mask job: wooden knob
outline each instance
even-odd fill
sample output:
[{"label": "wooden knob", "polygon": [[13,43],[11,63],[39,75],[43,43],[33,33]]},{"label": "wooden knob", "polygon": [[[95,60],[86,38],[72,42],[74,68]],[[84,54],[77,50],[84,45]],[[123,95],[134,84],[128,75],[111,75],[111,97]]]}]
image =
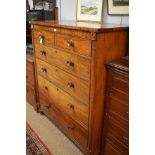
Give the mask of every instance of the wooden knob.
[{"label": "wooden knob", "polygon": [[48,90],[48,87],[46,86],[43,87],[45,88],[43,89]]},{"label": "wooden knob", "polygon": [[46,74],[47,70],[46,68],[45,68],[41,68],[42,72],[45,72]]},{"label": "wooden knob", "polygon": [[68,127],[69,130],[74,130],[75,128],[75,126],[73,125],[71,125],[69,126]]},{"label": "wooden knob", "polygon": [[46,56],[46,52],[44,51],[40,51],[41,55]]},{"label": "wooden knob", "polygon": [[129,138],[128,137],[124,137],[123,135],[123,141],[125,145],[129,145]]},{"label": "wooden knob", "polygon": [[68,84],[68,88],[74,88],[74,84],[70,82]]},{"label": "wooden knob", "polygon": [[46,108],[49,109],[50,108],[50,104],[45,105]]},{"label": "wooden knob", "polygon": [[73,47],[74,46],[74,42],[71,40],[67,40],[67,46],[69,47]]},{"label": "wooden knob", "polygon": [[44,36],[42,35],[40,35],[39,38],[39,43],[42,44],[43,44],[44,40]]},{"label": "wooden knob", "polygon": [[70,60],[66,62],[67,66],[70,67],[74,67],[74,62],[73,62]]},{"label": "wooden knob", "polygon": [[74,105],[73,105],[69,103],[67,105],[70,109],[74,110]]}]

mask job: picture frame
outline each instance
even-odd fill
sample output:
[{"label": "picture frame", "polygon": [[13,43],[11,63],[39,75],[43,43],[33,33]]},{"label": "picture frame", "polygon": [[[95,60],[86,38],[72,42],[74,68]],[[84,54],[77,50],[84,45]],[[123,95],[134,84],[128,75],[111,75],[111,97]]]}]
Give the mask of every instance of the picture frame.
[{"label": "picture frame", "polygon": [[77,10],[76,15],[77,22],[78,21],[84,21],[97,22],[101,22],[102,20],[103,4],[103,0],[77,0],[77,7],[76,12]]},{"label": "picture frame", "polygon": [[129,15],[129,0],[108,0],[108,14],[113,15]]}]

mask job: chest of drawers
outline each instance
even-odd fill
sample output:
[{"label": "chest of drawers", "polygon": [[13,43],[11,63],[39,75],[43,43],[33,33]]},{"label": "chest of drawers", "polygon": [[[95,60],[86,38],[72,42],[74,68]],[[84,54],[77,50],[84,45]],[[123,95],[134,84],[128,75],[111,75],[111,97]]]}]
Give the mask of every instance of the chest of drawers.
[{"label": "chest of drawers", "polygon": [[102,154],[105,155],[110,155],[108,154],[115,155],[128,155],[129,153],[129,146],[128,148],[129,142],[129,61],[127,56],[123,58],[113,62],[107,63],[107,89],[105,103],[104,123],[103,134],[103,145]]},{"label": "chest of drawers", "polygon": [[38,21],[33,21],[31,23],[35,61],[37,96],[37,101],[38,111],[42,112],[64,132],[85,154],[92,155],[96,155],[100,153],[100,148],[102,125],[105,87],[106,71],[105,66],[103,69],[104,63],[108,60],[112,60],[124,56],[128,49],[128,28],[126,27],[106,24],[104,25],[95,23],[86,27],[76,22],[68,22],[46,21],[42,22]]}]

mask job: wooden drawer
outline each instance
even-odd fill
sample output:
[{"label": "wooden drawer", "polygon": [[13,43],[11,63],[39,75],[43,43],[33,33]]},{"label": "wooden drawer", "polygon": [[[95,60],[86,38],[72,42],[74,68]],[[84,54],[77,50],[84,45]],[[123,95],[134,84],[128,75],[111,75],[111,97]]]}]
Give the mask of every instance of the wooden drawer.
[{"label": "wooden drawer", "polygon": [[67,35],[56,33],[56,39],[55,37],[56,43],[55,41],[56,46],[61,48],[73,51],[73,52],[83,54],[81,55],[91,56],[91,40],[81,38],[75,37],[68,35]]},{"label": "wooden drawer", "polygon": [[124,121],[128,123],[129,117],[129,106],[123,102],[118,98],[116,97],[111,93],[109,95],[109,104],[107,105],[108,107],[108,113],[114,118],[122,122],[123,125],[124,123]]},{"label": "wooden drawer", "polygon": [[129,94],[129,83],[128,79],[129,81],[128,77],[126,77],[120,73],[118,72],[114,72],[112,77],[112,81],[111,81],[112,83],[112,87],[123,92],[127,94]]},{"label": "wooden drawer", "polygon": [[54,66],[50,65],[47,63],[38,59],[36,61],[37,67],[37,71],[38,73],[58,86],[82,102],[88,105],[89,103],[89,83],[70,74]]},{"label": "wooden drawer", "polygon": [[54,44],[54,32],[48,31],[45,29],[46,30],[42,29],[37,29],[39,30],[33,30],[33,34],[34,42],[35,42],[43,46],[44,45],[49,45],[50,46]]},{"label": "wooden drawer", "polygon": [[48,103],[49,107],[55,105],[55,106],[60,108],[60,109],[71,117],[80,124],[85,126],[85,128],[88,128],[88,106],[84,104],[79,102],[74,99],[69,95],[65,92],[58,88],[47,80],[40,76],[38,76],[38,81],[39,93],[44,94],[48,99]]},{"label": "wooden drawer", "polygon": [[[81,126],[70,117],[64,113],[58,108],[54,105],[53,106],[49,108],[50,109],[45,108],[45,114],[47,114],[47,116],[53,120],[54,120],[54,121],[69,137],[70,138],[81,146],[86,150],[87,146],[87,142],[88,132],[86,129]],[[41,102],[40,103],[44,102],[44,100],[42,100],[44,98],[42,94],[41,96],[41,101],[40,99]],[[41,109],[44,109],[44,106],[43,108],[41,104]]]},{"label": "wooden drawer", "polygon": [[128,130],[124,129],[116,124],[111,118],[108,123],[107,130],[107,138],[111,140],[118,148],[124,152],[128,152],[129,140],[129,135]]},{"label": "wooden drawer", "polygon": [[32,86],[26,85],[26,100],[34,107],[36,107],[36,103],[35,92],[34,88],[30,87]]},{"label": "wooden drawer", "polygon": [[104,155],[125,155],[125,154],[119,151],[116,146],[112,143],[111,142],[109,139],[105,139],[105,146],[104,151]]},{"label": "wooden drawer", "polygon": [[47,62],[52,65],[56,66],[68,72],[73,74],[86,80],[90,80],[90,59],[87,59],[83,57],[66,52],[53,48],[46,46],[40,46],[39,44],[35,44],[35,49],[36,57]]}]

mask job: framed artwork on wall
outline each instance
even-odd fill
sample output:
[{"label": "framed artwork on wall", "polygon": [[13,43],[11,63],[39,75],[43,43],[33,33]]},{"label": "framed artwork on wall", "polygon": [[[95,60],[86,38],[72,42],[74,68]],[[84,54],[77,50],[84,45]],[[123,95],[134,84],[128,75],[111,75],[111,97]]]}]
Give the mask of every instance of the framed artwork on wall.
[{"label": "framed artwork on wall", "polygon": [[128,15],[129,13],[129,0],[108,0],[108,14],[119,15]]},{"label": "framed artwork on wall", "polygon": [[103,9],[103,0],[77,0],[77,21],[86,21],[97,22],[101,22]]}]

